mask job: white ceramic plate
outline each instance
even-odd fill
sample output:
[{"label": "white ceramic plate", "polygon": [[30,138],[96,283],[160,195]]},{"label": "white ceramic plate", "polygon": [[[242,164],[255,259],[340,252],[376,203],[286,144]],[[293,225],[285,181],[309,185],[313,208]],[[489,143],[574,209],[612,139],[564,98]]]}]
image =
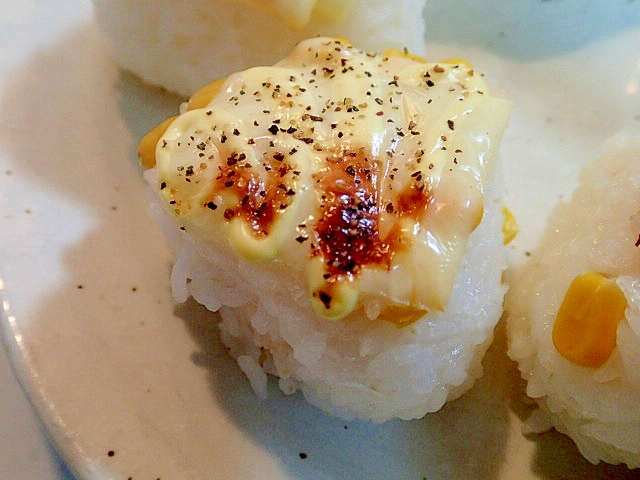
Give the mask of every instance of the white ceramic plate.
[{"label": "white ceramic plate", "polygon": [[[178,99],[145,86],[117,68],[93,26],[88,0],[3,2],[0,8],[0,270],[3,303],[2,332],[17,373],[59,450],[81,479],[301,479],[574,478],[621,478],[633,475],[624,468],[585,463],[566,438],[554,432],[525,439],[519,429],[529,407],[523,401],[523,383],[506,355],[502,327],[485,363],[486,374],[469,394],[421,420],[374,425],[331,418],[305,403],[299,396],[283,397],[272,387],[269,400],[260,401],[218,342],[215,317],[194,304],[174,305],[169,292],[170,256],[148,212],[143,183],[135,157],[135,145],[143,133],[176,108]],[[509,188],[507,200],[522,228],[510,251],[516,263],[534,246],[550,208],[574,187],[579,166],[598,156],[603,141],[626,125],[640,122],[640,3],[629,0],[565,1],[504,0],[476,1],[430,0],[428,9],[430,58],[467,56],[485,73],[494,91],[512,99],[516,108],[502,148]]]}]

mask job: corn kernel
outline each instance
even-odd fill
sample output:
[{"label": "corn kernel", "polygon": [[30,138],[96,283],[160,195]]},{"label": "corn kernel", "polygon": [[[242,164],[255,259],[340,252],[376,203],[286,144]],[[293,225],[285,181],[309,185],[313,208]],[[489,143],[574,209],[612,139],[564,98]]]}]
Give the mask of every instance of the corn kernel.
[{"label": "corn kernel", "polygon": [[463,58],[455,57],[451,57],[453,58],[450,58],[439,61],[439,63],[449,64],[452,65],[461,65],[467,68],[472,71],[473,67],[472,63],[467,60]]},{"label": "corn kernel", "polygon": [[571,284],[561,305],[554,324],[552,335],[553,342],[556,349],[563,357],[575,364],[586,367],[597,368],[601,366],[608,360],[616,346],[617,328],[619,321],[623,319],[627,305],[626,298],[614,280],[598,273],[592,272],[587,272],[577,276]]},{"label": "corn kernel", "polygon": [[139,160],[143,168],[148,169],[155,167],[156,161],[155,152],[157,143],[164,134],[173,120],[178,117],[173,116],[165,120],[145,135],[141,140],[138,146],[137,152]]},{"label": "corn kernel", "polygon": [[419,320],[423,317],[428,314],[428,311],[417,309],[411,307],[398,305],[391,305],[384,308],[378,318],[380,320],[388,321],[395,324],[397,327],[401,328],[409,325]]},{"label": "corn kernel", "polygon": [[398,57],[405,58],[413,60],[419,63],[428,63],[425,59],[417,55],[412,54],[406,51],[391,48],[384,51],[382,55],[383,58]]},{"label": "corn kernel", "polygon": [[515,216],[507,207],[502,207],[503,219],[502,229],[503,239],[503,244],[506,245],[508,244],[515,238],[519,231]]},{"label": "corn kernel", "polygon": [[190,98],[187,104],[187,111],[199,108],[203,108],[208,105],[213,98],[218,94],[222,86],[226,80],[226,78],[222,78],[211,83],[197,90]]},{"label": "corn kernel", "polygon": [[351,46],[353,45],[351,41],[347,38],[342,36],[339,36],[335,35],[337,36],[332,36],[331,38],[345,46]]}]

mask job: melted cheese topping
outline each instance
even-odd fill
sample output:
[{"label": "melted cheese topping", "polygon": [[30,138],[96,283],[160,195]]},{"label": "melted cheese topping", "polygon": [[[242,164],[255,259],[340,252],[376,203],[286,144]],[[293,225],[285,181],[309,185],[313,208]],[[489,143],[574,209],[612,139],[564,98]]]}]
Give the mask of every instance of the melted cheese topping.
[{"label": "melted cheese topping", "polygon": [[328,318],[343,318],[364,304],[378,304],[377,315],[401,325],[412,322],[424,312],[445,309],[470,235],[482,219],[485,184],[491,174],[494,157],[511,109],[509,102],[489,96],[484,80],[465,62],[426,63],[404,54],[372,55],[337,39],[318,38],[301,42],[288,57],[273,66],[253,68],[230,76],[204,108],[191,109],[174,120],[156,145],[158,187],[167,206],[187,232],[214,243],[227,242],[237,254],[254,261],[285,262],[306,272],[311,301],[317,313]]}]

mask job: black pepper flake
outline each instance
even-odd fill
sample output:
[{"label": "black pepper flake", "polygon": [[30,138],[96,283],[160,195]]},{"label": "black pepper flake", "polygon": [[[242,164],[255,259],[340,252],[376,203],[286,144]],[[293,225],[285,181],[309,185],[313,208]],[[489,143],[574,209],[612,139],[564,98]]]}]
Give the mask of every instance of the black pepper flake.
[{"label": "black pepper flake", "polygon": [[347,174],[348,174],[351,176],[355,176],[356,172],[354,166],[352,165],[348,165],[345,170]]},{"label": "black pepper flake", "polygon": [[308,237],[302,236],[302,235],[295,238],[297,239],[295,239],[298,243],[302,243],[308,240]]},{"label": "black pepper flake", "polygon": [[636,239],[635,245],[636,247],[640,247],[640,235],[639,233],[637,240]]},{"label": "black pepper flake", "polygon": [[162,182],[161,182],[160,186],[160,190],[162,190],[166,188],[167,187],[167,183],[164,181]]},{"label": "black pepper flake", "polygon": [[306,453],[302,452],[300,452],[299,455],[300,459],[305,460],[303,459],[307,459],[307,457],[308,457]]},{"label": "black pepper flake", "polygon": [[216,210],[217,209],[217,205],[212,201],[210,201],[205,204],[206,207],[212,210]]},{"label": "black pepper flake", "polygon": [[113,457],[115,455],[115,451],[113,450],[109,450],[107,453],[107,454],[109,457]]},{"label": "black pepper flake", "polygon": [[271,127],[270,126],[268,130],[271,134],[275,135],[278,133],[279,129],[279,128],[276,124],[272,124]]},{"label": "black pepper flake", "polygon": [[427,86],[432,87],[436,84],[430,79],[429,78],[426,82]]},{"label": "black pepper flake", "polygon": [[[319,291],[318,293],[320,301],[322,302],[326,309],[330,309],[332,298],[330,295],[323,291]],[[306,454],[305,457],[303,458],[306,458]]]},{"label": "black pepper flake", "polygon": [[447,124],[449,129],[453,131],[454,129],[454,121],[450,119],[448,121],[447,119]]},{"label": "black pepper flake", "polygon": [[239,136],[240,135],[240,131],[236,128],[233,130],[233,134],[236,136]]},{"label": "black pepper flake", "polygon": [[285,155],[281,152],[277,152],[273,154],[273,158],[278,161],[283,161],[285,157]]}]

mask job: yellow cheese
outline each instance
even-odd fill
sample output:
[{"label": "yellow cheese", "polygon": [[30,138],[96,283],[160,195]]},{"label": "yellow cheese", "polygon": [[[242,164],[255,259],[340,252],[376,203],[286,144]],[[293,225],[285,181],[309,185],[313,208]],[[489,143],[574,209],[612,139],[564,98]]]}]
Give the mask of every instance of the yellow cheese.
[{"label": "yellow cheese", "polygon": [[[396,312],[403,310],[401,325],[423,312],[445,309],[469,238],[483,217],[485,187],[490,178],[497,148],[511,109],[510,102],[490,96],[485,82],[467,62],[429,63],[403,52],[375,55],[361,51],[343,40],[332,38],[315,38],[300,43],[285,59],[270,67],[257,67],[231,75],[192,97],[188,111],[173,121],[155,147],[159,191],[168,208],[188,232],[210,242],[228,245],[239,255],[250,260],[306,265],[307,284],[316,312],[329,318],[343,318],[357,308],[362,298],[380,298]],[[326,293],[330,290],[334,293],[328,303]]]}]

